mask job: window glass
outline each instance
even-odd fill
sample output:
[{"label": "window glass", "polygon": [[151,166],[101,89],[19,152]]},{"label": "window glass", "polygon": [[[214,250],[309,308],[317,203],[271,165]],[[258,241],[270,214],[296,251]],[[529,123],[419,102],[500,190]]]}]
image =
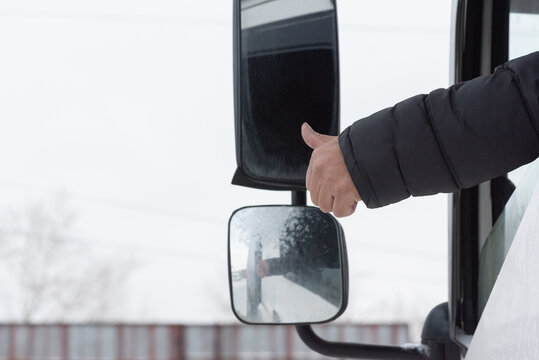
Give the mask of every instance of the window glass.
[{"label": "window glass", "polygon": [[[539,3],[534,4],[530,2],[524,6],[521,1],[512,0],[511,3],[511,11],[509,17],[509,59],[513,59],[530,53],[539,50]],[[525,172],[526,165],[507,174],[509,178],[516,186]]]},{"label": "window glass", "polygon": [[504,209],[494,225],[481,251],[479,263],[479,313],[482,313],[495,282],[527,207],[536,184],[539,178],[539,160],[536,160],[525,168],[525,173],[519,185],[511,196]]},{"label": "window glass", "polygon": [[[511,59],[528,54],[535,51],[539,50],[539,1],[534,5],[530,4],[525,8],[515,6],[516,1],[512,1],[509,19],[509,59]],[[516,12],[519,10],[525,11],[527,12]]]},{"label": "window glass", "polygon": [[[509,17],[509,59],[513,59],[530,53],[539,50],[539,3],[534,4],[531,2],[525,5],[521,1],[513,0],[511,3],[511,11]],[[508,177],[516,186],[525,172],[525,168],[529,165],[524,166],[509,173]]]}]

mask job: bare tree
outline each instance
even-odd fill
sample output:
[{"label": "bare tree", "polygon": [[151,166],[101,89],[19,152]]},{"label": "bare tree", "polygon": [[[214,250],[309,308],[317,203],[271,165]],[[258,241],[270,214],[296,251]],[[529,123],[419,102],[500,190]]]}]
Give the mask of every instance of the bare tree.
[{"label": "bare tree", "polygon": [[48,203],[34,203],[21,211],[13,211],[11,215],[12,221],[10,226],[0,227],[0,254],[4,275],[2,279],[4,283],[3,289],[9,289],[9,296],[3,297],[0,302],[9,312],[7,316],[13,320],[29,322],[38,321],[89,321],[102,319],[107,317],[114,298],[121,291],[127,271],[134,265],[123,260],[103,258],[95,255],[92,251],[91,241],[71,235],[70,232],[76,219],[75,212],[68,207],[64,197],[59,197]]}]

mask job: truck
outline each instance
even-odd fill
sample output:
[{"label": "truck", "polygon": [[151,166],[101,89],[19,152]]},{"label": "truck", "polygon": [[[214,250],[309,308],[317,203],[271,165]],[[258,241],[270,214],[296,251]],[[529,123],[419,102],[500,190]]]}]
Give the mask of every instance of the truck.
[{"label": "truck", "polygon": [[[446,303],[438,305],[426,317],[420,343],[397,346],[329,342],[321,338],[312,330],[311,325],[334,320],[345,311],[348,297],[348,275],[344,230],[335,218],[306,205],[305,176],[310,153],[302,144],[299,134],[287,136],[307,118],[324,134],[339,135],[339,62],[336,0],[312,0],[308,2],[296,0],[234,0],[234,49],[236,154],[238,166],[232,184],[267,190],[291,190],[291,206],[242,207],[232,214],[229,224],[229,266],[237,270],[230,275],[231,302],[233,310],[239,320],[248,324],[294,324],[302,340],[312,349],[326,356],[371,359],[488,359],[539,358],[539,287],[534,275],[538,272],[539,162],[535,161],[502,176],[449,195],[448,276],[449,295]],[[535,0],[453,0],[452,7],[450,78],[457,83],[492,73],[496,67],[511,59],[539,50],[539,2]],[[245,280],[235,275],[239,268],[245,275]]]}]

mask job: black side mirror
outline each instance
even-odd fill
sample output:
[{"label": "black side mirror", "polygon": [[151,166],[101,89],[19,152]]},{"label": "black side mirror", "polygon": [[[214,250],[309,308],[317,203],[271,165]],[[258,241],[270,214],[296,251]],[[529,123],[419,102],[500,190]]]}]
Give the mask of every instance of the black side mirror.
[{"label": "black side mirror", "polygon": [[303,142],[300,132],[301,123],[307,122],[317,131],[326,134],[337,135],[339,131],[339,78],[337,36],[337,22],[334,0],[291,1],[281,0],[272,1],[234,0],[234,75],[236,151],[238,169],[233,180],[233,184],[266,189],[301,190],[305,188],[305,175],[311,151]]},{"label": "black side mirror", "polygon": [[334,320],[343,313],[347,305],[348,287],[348,271],[344,238],[342,228],[335,218],[313,207],[295,206],[260,206],[241,208],[233,213],[229,222],[229,272],[231,300],[234,312],[240,321],[251,324],[295,324],[320,323]]}]

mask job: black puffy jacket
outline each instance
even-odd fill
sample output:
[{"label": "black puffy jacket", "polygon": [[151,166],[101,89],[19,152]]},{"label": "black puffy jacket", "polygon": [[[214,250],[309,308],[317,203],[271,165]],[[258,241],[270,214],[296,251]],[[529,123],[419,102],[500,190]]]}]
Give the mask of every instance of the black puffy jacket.
[{"label": "black puffy jacket", "polygon": [[423,95],[413,97],[358,121],[343,131],[339,137],[340,146],[348,169],[362,199],[369,208],[379,207],[397,202],[410,196],[427,195],[470,187],[508,172],[539,157],[539,51],[498,66],[492,75],[480,77]]}]

